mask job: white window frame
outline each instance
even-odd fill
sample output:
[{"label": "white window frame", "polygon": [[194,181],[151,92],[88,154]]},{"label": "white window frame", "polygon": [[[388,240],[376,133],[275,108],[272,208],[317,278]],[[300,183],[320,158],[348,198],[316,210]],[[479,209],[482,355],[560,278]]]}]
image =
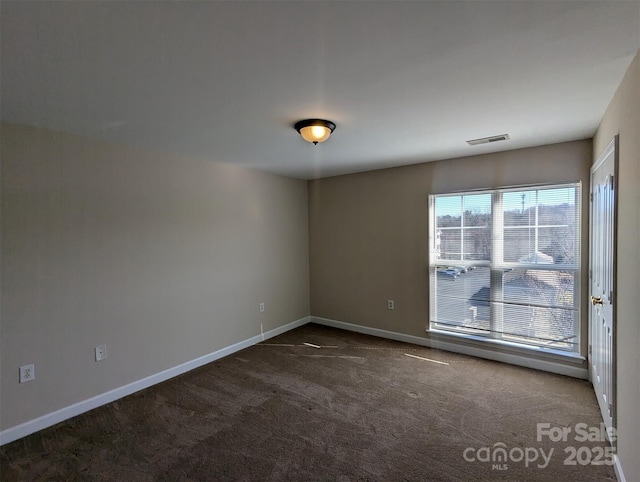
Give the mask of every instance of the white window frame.
[{"label": "white window frame", "polygon": [[[579,356],[582,336],[581,309],[581,264],[582,250],[580,243],[582,232],[582,189],[581,182],[567,182],[569,183],[528,185],[505,188],[487,189],[434,194],[429,196],[429,273],[430,285],[429,332],[454,336],[500,344],[570,356]],[[508,192],[562,188],[575,188],[576,217],[576,256],[574,264],[528,264],[520,262],[507,262],[503,260],[504,246],[504,234],[502,202],[503,194]],[[577,335],[573,347],[545,346],[539,343],[517,341],[514,337],[504,336],[500,329],[503,318],[502,288],[505,270],[520,268],[536,270],[573,272],[574,285],[573,308],[575,312],[575,324]],[[491,261],[445,260],[437,257],[440,246],[436,224],[435,201],[437,197],[473,195],[491,193],[491,218],[492,222],[491,249]],[[447,263],[465,267],[490,267],[490,294],[491,306],[490,323],[491,327],[489,331],[464,327],[444,327],[437,320],[437,268]],[[464,240],[464,215],[462,215],[461,226],[461,239]],[[541,227],[536,220],[535,224],[536,236],[535,240],[537,249],[537,230]],[[465,253],[462,245],[460,253]]]}]

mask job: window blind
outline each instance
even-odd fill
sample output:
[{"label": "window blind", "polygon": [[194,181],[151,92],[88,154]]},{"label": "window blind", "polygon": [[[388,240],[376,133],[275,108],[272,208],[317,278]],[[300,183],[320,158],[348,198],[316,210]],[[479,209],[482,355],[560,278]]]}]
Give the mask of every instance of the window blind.
[{"label": "window blind", "polygon": [[532,187],[430,196],[430,277],[431,281],[430,328],[536,346],[577,352],[579,348],[580,202],[580,183],[556,186]]}]

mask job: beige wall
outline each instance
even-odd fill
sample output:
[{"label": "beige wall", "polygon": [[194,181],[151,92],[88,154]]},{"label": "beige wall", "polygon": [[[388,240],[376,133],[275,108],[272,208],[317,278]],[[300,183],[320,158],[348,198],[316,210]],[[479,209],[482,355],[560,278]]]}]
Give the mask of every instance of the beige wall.
[{"label": "beige wall", "polygon": [[615,135],[619,133],[618,225],[617,234],[617,322],[616,331],[617,353],[617,405],[618,451],[626,481],[640,481],[640,363],[640,177],[640,51],[632,63],[605,114],[594,138],[594,161]]},{"label": "beige wall", "polygon": [[[24,126],[1,124],[2,195],[1,216],[2,237],[1,392],[0,422],[4,429],[175,366],[259,334],[261,322],[265,331],[309,315],[307,192],[306,182],[219,164],[142,151]],[[18,384],[18,366],[35,363],[36,381]],[[108,345],[108,360],[94,362],[94,346]],[[266,303],[266,313],[258,314],[258,302]]]},{"label": "beige wall", "polygon": [[[429,317],[428,250],[428,198],[430,194],[469,189],[569,181],[582,181],[584,206],[586,207],[592,147],[590,139],[552,145],[342,176],[311,181],[309,187],[310,259],[311,281],[311,315],[425,338]],[[395,311],[386,310],[386,299],[395,299]],[[588,225],[584,221],[582,241],[587,246]],[[586,301],[582,314],[584,335],[587,328]],[[586,300],[586,270],[582,282],[582,300]],[[587,250],[584,250],[583,267],[588,263]],[[583,353],[587,345],[586,335],[582,338]]]}]

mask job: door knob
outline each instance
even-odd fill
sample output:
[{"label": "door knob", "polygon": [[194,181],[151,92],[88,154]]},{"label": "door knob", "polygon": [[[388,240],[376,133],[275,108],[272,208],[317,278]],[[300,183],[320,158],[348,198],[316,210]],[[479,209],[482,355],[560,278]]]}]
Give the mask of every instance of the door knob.
[{"label": "door knob", "polygon": [[603,305],[603,299],[600,297],[594,297],[592,294],[591,299],[592,306],[593,305]]}]

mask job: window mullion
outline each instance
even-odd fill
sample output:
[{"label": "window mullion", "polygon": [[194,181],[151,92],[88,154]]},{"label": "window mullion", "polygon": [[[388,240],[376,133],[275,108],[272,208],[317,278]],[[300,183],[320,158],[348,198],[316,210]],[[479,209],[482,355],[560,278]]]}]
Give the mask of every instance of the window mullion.
[{"label": "window mullion", "polygon": [[464,205],[464,196],[461,196],[461,218],[460,239],[460,261],[464,260]]},{"label": "window mullion", "polygon": [[503,326],[503,270],[502,266],[504,259],[504,220],[503,211],[502,192],[497,191],[492,194],[492,205],[491,216],[492,220],[491,253],[490,286],[490,331],[493,338],[502,338]]},{"label": "window mullion", "polygon": [[539,195],[539,191],[535,191],[535,209],[534,230],[535,235],[534,240],[534,256],[539,252],[539,198],[538,200]]}]

